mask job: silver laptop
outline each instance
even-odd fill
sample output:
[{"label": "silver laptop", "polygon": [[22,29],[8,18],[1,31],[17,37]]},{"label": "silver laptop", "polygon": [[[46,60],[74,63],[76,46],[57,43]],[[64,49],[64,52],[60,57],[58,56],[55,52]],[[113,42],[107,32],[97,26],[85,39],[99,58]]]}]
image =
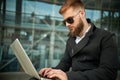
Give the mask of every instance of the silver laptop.
[{"label": "silver laptop", "polygon": [[41,77],[40,77],[38,73],[34,67],[31,61],[23,48],[19,40],[17,39],[10,45],[16,56],[18,60],[26,74],[27,74],[40,80],[51,80],[53,79],[49,79]]}]

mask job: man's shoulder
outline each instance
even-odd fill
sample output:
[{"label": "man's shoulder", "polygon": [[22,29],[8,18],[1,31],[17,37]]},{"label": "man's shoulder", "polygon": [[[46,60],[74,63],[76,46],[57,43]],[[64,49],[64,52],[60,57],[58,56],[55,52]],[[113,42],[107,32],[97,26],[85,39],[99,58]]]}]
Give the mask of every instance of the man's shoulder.
[{"label": "man's shoulder", "polygon": [[114,32],[107,30],[99,28],[96,28],[96,33],[97,33],[102,36],[112,35],[115,34]]}]

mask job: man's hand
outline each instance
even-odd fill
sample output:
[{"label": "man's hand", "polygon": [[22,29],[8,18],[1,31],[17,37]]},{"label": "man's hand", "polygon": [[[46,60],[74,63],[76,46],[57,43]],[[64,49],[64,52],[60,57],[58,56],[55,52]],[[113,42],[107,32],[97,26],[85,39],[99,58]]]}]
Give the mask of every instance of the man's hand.
[{"label": "man's hand", "polygon": [[39,75],[44,76],[42,77],[47,77],[47,74],[53,69],[51,68],[44,68],[39,71]]},{"label": "man's hand", "polygon": [[45,77],[50,78],[62,80],[67,80],[67,76],[66,73],[59,69],[45,68],[44,68],[40,70],[39,74],[45,76]]}]

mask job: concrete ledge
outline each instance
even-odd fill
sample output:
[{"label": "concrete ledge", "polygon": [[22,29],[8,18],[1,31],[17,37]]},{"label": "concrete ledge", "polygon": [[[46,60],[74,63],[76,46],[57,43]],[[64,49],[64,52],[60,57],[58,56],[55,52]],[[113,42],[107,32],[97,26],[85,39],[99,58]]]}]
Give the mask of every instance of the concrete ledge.
[{"label": "concrete ledge", "polygon": [[[23,72],[3,72],[1,73],[0,74],[0,80],[29,80],[31,77],[25,73]],[[120,80],[120,70],[118,73],[118,76],[116,80]]]},{"label": "concrete ledge", "polygon": [[118,73],[117,80],[120,80],[120,71],[118,71]]},{"label": "concrete ledge", "polygon": [[4,72],[0,73],[0,80],[29,80],[31,77],[23,72]]}]

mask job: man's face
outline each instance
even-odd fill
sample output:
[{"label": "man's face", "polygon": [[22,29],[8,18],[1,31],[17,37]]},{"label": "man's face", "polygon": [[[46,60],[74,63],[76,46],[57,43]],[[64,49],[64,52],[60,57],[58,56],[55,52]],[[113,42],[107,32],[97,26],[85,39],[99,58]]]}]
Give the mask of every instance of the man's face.
[{"label": "man's face", "polygon": [[64,19],[64,23],[68,28],[70,31],[70,35],[74,37],[79,36],[83,29],[83,27],[84,25],[82,20],[80,16],[80,11],[79,10],[77,11],[72,11],[74,10],[70,8],[70,9],[67,10],[63,15]]}]

